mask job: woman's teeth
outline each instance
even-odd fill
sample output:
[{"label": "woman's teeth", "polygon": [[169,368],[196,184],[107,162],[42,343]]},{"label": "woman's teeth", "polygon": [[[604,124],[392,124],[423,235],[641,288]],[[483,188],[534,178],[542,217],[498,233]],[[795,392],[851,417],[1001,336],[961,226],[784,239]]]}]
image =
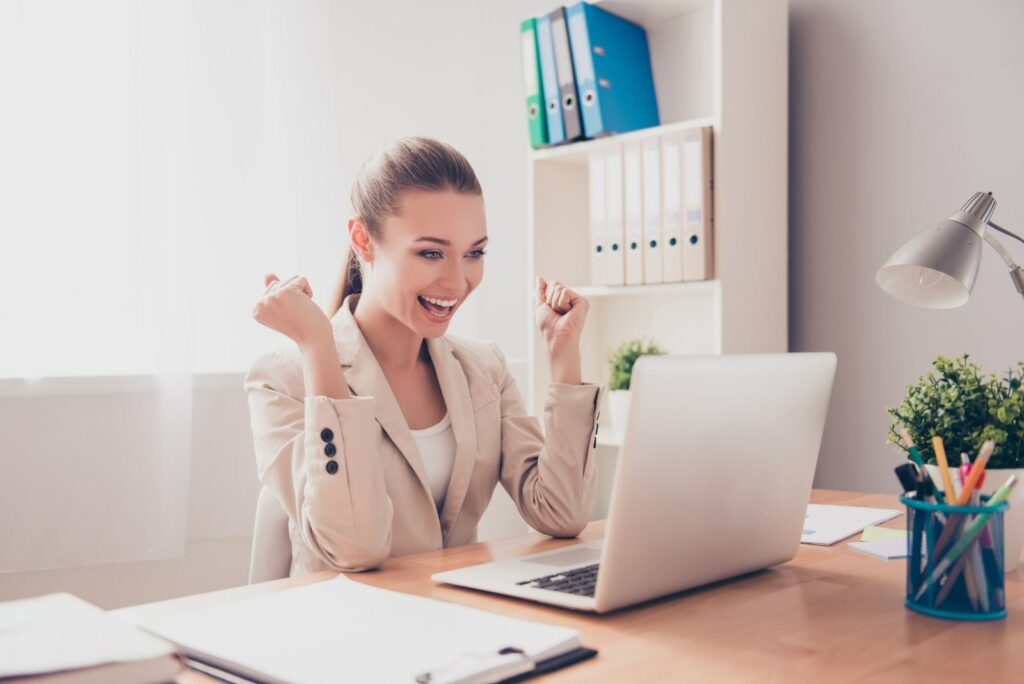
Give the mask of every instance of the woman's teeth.
[{"label": "woman's teeth", "polygon": [[419,295],[418,299],[421,305],[427,313],[430,318],[434,320],[445,320],[451,315],[454,306],[458,301],[458,299],[445,300]]}]

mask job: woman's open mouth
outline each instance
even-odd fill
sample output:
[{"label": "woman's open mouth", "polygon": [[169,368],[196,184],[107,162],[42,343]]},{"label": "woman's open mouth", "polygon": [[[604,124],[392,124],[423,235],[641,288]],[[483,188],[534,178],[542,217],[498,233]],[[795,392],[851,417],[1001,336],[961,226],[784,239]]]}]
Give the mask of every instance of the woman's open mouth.
[{"label": "woman's open mouth", "polygon": [[426,296],[422,295],[418,295],[419,304],[426,314],[429,320],[436,322],[444,322],[449,320],[459,301],[458,298],[445,299]]}]

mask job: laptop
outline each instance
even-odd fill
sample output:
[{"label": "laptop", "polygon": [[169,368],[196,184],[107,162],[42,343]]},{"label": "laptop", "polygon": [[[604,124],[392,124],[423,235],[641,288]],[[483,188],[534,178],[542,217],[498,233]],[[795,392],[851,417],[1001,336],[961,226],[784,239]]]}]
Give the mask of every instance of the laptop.
[{"label": "laptop", "polygon": [[831,352],[724,356],[644,356],[637,360],[632,374],[630,410],[619,455],[603,540],[434,574],[437,581],[583,611],[605,612],[786,562],[797,555],[835,373],[836,357]]}]

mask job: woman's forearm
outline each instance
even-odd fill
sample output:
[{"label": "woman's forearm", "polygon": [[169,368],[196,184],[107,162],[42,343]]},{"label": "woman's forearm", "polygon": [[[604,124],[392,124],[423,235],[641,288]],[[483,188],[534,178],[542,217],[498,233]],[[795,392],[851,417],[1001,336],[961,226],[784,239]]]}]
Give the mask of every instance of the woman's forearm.
[{"label": "woman's forearm", "polygon": [[336,351],[333,338],[328,336],[300,346],[300,350],[303,361],[303,371],[307,396],[323,396],[334,399],[345,399],[351,397]]},{"label": "woman's forearm", "polygon": [[581,373],[581,357],[578,343],[561,348],[556,347],[551,349],[550,356],[551,379],[553,383],[576,385],[582,384]]}]

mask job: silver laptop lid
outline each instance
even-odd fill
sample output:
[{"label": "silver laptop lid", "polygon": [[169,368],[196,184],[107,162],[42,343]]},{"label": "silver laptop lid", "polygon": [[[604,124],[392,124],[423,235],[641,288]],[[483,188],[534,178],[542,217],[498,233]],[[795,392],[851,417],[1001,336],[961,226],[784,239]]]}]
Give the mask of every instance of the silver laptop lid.
[{"label": "silver laptop lid", "polygon": [[617,467],[595,596],[598,610],[605,611],[784,562],[796,555],[817,460],[836,366],[836,355],[829,353],[780,354],[695,357],[679,356],[641,356],[633,369],[629,417]]}]

